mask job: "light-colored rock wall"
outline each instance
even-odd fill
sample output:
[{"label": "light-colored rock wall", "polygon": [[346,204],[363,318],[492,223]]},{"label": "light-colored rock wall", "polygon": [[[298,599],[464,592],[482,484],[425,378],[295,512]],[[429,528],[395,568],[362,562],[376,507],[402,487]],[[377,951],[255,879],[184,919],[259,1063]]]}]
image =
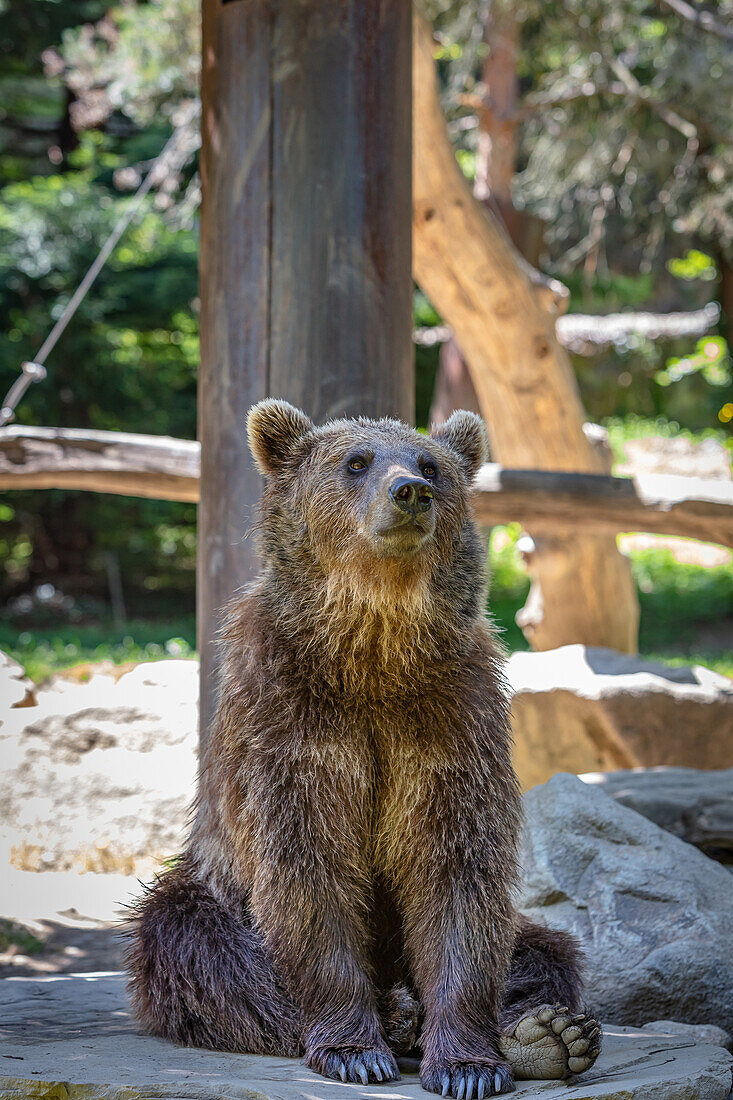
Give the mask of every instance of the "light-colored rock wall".
[{"label": "light-colored rock wall", "polygon": [[690,668],[672,668],[608,650],[574,645],[541,653],[514,653],[508,661],[508,676],[513,692],[512,709],[515,746],[515,766],[524,790],[547,780],[558,771],[580,773],[669,764],[704,769],[733,767],[733,681],[702,666]]},{"label": "light-colored rock wall", "polygon": [[77,870],[146,875],[168,857],[179,851],[184,838],[190,804],[195,791],[198,737],[198,664],[190,661],[164,661],[141,664],[117,679],[111,674],[93,676],[87,684],[57,678],[48,690],[38,690],[36,706],[3,711],[0,727],[0,769],[5,777],[0,792],[0,857],[25,870]]}]

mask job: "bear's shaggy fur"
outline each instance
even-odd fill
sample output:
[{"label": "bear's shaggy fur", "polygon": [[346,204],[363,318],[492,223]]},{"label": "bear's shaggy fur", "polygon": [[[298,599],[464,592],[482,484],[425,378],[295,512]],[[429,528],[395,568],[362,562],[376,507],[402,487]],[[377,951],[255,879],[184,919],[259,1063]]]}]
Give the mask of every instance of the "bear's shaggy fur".
[{"label": "bear's shaggy fur", "polygon": [[469,1099],[511,1089],[511,1076],[499,1048],[500,1032],[538,1005],[559,1003],[577,1012],[580,990],[577,949],[571,938],[527,923],[513,909],[521,805],[511,759],[509,716],[502,653],[483,614],[485,556],[468,508],[470,481],[487,452],[484,425],[471,413],[458,413],[428,438],[394,420],[340,420],[316,429],[302,411],[270,399],[251,409],[248,425],[252,452],[266,478],[260,526],[264,571],[227,612],[218,716],[205,740],[195,820],[186,852],[139,903],[131,921],[130,969],[133,1003],[146,1030],[175,1042],[232,1051],[304,1056],[307,1065],[328,1076],[365,1082],[398,1078],[395,1055],[419,1046],[424,1088]]}]

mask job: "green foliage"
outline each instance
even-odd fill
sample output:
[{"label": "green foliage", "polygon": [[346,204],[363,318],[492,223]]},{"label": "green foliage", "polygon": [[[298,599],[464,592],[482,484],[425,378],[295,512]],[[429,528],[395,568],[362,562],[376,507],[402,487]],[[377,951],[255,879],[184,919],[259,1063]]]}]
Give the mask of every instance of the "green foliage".
[{"label": "green foliage", "polygon": [[698,249],[688,249],[684,256],[670,259],[667,264],[667,268],[674,277],[688,281],[693,281],[699,279],[706,281],[714,281],[718,276],[717,268],[712,258]]},{"label": "green foliage", "polygon": [[[129,229],[48,360],[48,380],[30,390],[18,412],[18,422],[166,434],[189,439],[195,435],[198,355],[197,286],[197,238],[193,229],[176,225],[151,196]],[[84,134],[59,171],[6,184],[0,193],[0,390],[4,393],[17,375],[22,360],[32,358],[131,198],[115,186],[115,171],[128,163],[127,142],[101,133]],[[167,582],[190,593],[193,575],[191,546],[172,563],[162,548],[166,527],[183,527],[194,540],[195,508],[183,505],[55,491],[13,494],[11,512],[0,515],[0,564],[4,565],[8,594],[50,579],[74,596],[90,594],[106,597],[105,555],[112,551],[118,558],[125,586],[135,595]],[[148,158],[158,153],[168,134],[156,125],[131,139],[136,155]]]},{"label": "green foliage", "polygon": [[0,919],[0,952],[7,953],[10,949],[15,948],[23,955],[31,956],[39,954],[44,950],[44,943],[27,929],[18,923],[8,919]]},{"label": "green foliage", "polygon": [[632,557],[632,567],[640,598],[641,612],[639,643],[641,652],[659,655],[676,663],[702,663],[733,676],[733,648],[731,644],[733,616],[733,560],[721,566],[703,567],[676,561],[669,550],[661,549],[637,551]]},{"label": "green foliage", "polygon": [[700,373],[707,383],[714,386],[729,386],[731,382],[729,351],[727,341],[721,336],[706,336],[697,341],[694,352],[682,358],[674,357],[667,360],[666,367],[655,374],[655,379],[659,385],[668,386],[693,373]]},{"label": "green foliage", "polygon": [[[547,222],[551,257],[557,270],[567,274],[592,255],[591,272],[653,270],[660,260],[679,254],[680,239],[707,243],[706,251],[733,257],[733,168],[730,103],[733,93],[733,65],[728,43],[685,20],[666,6],[649,5],[648,0],[563,0],[559,3],[520,0],[509,7],[522,28],[518,64],[523,102],[519,168],[513,187],[514,202]],[[471,119],[470,94],[480,90],[481,63],[487,48],[475,31],[488,10],[484,0],[424,0],[438,34],[448,117],[465,121],[453,131],[462,147],[476,147],[479,118]],[[720,0],[715,13],[719,22],[730,24],[733,14],[732,0]],[[600,237],[591,231],[591,221],[603,217]]]},{"label": "green foliage", "polygon": [[64,33],[61,53],[66,70],[81,101],[91,101],[103,91],[106,111],[121,110],[140,127],[153,126],[161,116],[171,118],[180,102],[198,96],[200,73],[200,0],[148,0],[148,2],[115,4],[102,23],[95,26],[84,23]]},{"label": "green foliage", "polygon": [[608,432],[609,441],[613,454],[614,466],[625,461],[625,443],[630,440],[657,437],[670,439],[682,437],[696,444],[707,439],[712,439],[727,447],[733,459],[733,440],[721,430],[709,429],[694,432],[681,427],[679,423],[662,417],[652,419],[633,414],[623,418],[613,417],[604,420],[603,425]]}]

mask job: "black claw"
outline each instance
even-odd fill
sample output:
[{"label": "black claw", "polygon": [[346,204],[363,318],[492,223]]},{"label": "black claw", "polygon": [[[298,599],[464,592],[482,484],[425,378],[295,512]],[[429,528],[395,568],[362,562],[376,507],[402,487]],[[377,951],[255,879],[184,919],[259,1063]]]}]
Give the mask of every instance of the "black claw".
[{"label": "black claw", "polygon": [[464,1100],[465,1093],[466,1089],[466,1078],[464,1074],[461,1074],[459,1084],[457,1090],[455,1094],[456,1100]]},{"label": "black claw", "polygon": [[501,1066],[496,1068],[493,1079],[493,1088],[495,1093],[498,1094],[505,1092],[513,1091],[514,1085],[509,1068]]},{"label": "black claw", "polygon": [[391,1064],[388,1058],[384,1055],[380,1055],[379,1058],[380,1065],[383,1069],[385,1081],[390,1080],[400,1080],[400,1074],[397,1067],[394,1063]]},{"label": "black claw", "polygon": [[485,1093],[486,1087],[486,1076],[484,1073],[480,1073],[479,1076],[478,1085],[477,1100],[484,1100]]},{"label": "black claw", "polygon": [[443,1073],[441,1077],[442,1095],[443,1097],[447,1097],[449,1095],[451,1083],[450,1075],[447,1073]]},{"label": "black claw", "polygon": [[466,1100],[472,1100],[475,1086],[476,1086],[476,1075],[472,1072],[467,1076],[466,1095]]}]

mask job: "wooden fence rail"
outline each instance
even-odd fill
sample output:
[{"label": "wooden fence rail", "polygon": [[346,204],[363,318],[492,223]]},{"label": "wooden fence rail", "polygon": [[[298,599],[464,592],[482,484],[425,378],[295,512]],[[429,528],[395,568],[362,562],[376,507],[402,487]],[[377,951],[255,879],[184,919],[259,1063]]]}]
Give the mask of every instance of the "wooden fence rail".
[{"label": "wooden fence rail", "polygon": [[[605,532],[638,531],[688,537],[733,547],[733,482],[653,474],[628,479],[603,475],[541,470],[506,469],[496,464],[486,464],[476,478],[475,512],[481,524],[490,525],[518,521],[532,533],[555,532]],[[197,502],[199,490],[200,448],[196,441],[112,432],[10,426],[0,430],[0,490],[35,488],[68,488],[169,500]]]}]

